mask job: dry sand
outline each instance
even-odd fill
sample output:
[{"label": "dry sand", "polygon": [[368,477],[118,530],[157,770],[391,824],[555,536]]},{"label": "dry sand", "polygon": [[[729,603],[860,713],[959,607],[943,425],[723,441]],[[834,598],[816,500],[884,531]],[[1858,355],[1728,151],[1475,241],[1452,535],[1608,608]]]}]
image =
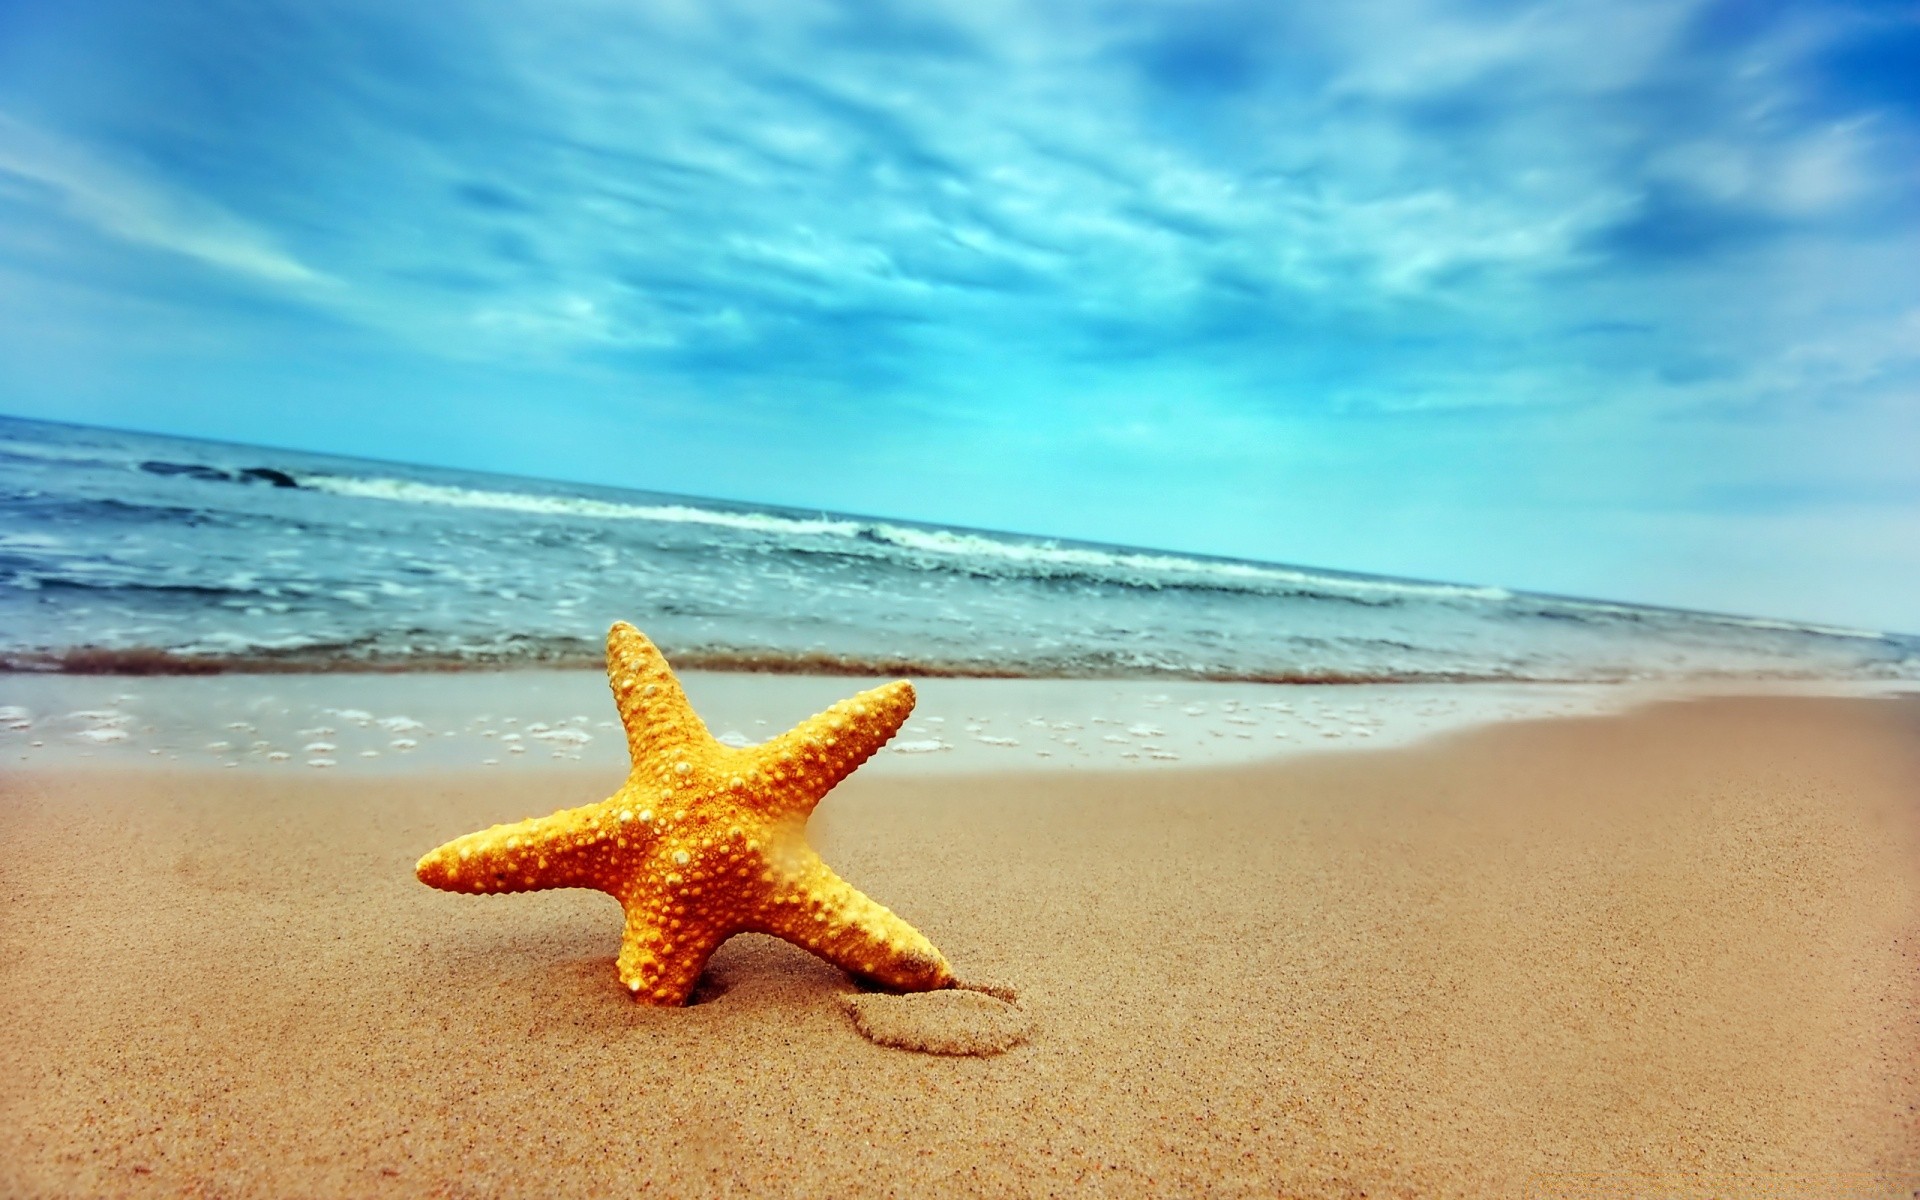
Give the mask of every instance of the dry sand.
[{"label": "dry sand", "polygon": [[816,814],[814,842],[849,879],[923,928],[965,973],[1017,986],[1032,1037],[992,1058],[919,1055],[863,1041],[847,1014],[845,977],[784,943],[742,936],[721,949],[695,1007],[665,1012],[632,1005],[613,978],[619,909],[591,892],[479,898],[433,892],[411,878],[418,853],[479,825],[601,798],[617,781],[600,772],[275,778],[244,772],[19,771],[0,777],[0,1047],[0,1195],[46,1195],[1184,1195],[1915,1195],[1920,1169],[1920,702],[1770,699],[1663,704],[1628,716],[1508,724],[1405,749],[1207,771],[852,778]]}]

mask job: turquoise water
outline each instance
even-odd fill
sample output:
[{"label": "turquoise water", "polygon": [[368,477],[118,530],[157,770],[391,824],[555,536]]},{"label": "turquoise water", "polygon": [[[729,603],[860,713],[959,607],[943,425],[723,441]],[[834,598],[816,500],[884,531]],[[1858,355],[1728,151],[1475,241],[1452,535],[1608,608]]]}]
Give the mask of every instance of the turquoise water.
[{"label": "turquoise water", "polygon": [[421,467],[0,418],[0,661],[16,669],[159,671],[592,664],[610,620],[634,620],[684,666],[888,673],[1059,676],[1166,676],[1258,680],[1604,680],[1701,676],[1920,678],[1920,638],[1417,581]]}]

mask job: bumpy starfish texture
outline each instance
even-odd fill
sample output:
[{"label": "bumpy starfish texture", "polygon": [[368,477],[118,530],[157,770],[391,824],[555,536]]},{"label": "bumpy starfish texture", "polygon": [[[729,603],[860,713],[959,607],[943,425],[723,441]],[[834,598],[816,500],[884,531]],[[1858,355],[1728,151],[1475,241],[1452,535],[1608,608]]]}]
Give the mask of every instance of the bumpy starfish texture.
[{"label": "bumpy starfish texture", "polygon": [[684,1004],[711,954],[736,932],[760,932],[786,939],[856,974],[897,990],[922,991],[954,986],[953,972],[939,951],[913,927],[839,878],[805,842],[805,822],[824,795],[893,737],[915,704],[913,688],[905,681],[862,692],[761,745],[738,750],[717,742],[694,711],[660,651],[632,625],[616,623],[608,636],[608,674],[628,740],[633,767],[623,788],[603,802],[468,834],[427,853],[416,866],[420,881],[444,890],[487,894],[571,887],[599,889],[621,902],[626,918],[617,974],[636,1000],[659,1005]]}]

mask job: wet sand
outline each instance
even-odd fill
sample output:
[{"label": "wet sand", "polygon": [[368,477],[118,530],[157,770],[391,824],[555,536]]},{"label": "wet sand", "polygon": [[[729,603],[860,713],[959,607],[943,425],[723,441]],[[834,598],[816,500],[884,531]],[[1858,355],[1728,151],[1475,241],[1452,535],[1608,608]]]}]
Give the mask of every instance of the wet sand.
[{"label": "wet sand", "polygon": [[605,796],[617,777],[561,761],[542,771],[336,774],[28,766],[0,774],[0,1047],[0,1193],[11,1195],[1168,1195],[1913,1195],[1920,1176],[1920,701],[1768,698],[1665,703],[1625,715],[1508,723],[1407,747],[1230,767],[1092,772],[855,774],[816,813],[813,841],[845,877],[922,928],[966,976],[1012,984],[1032,1026],[1025,1043],[987,1057],[917,1054],[865,1041],[847,1012],[845,976],[781,942],[737,937],[716,956],[695,1007],[662,1012],[633,1005],[614,980],[618,906],[592,892],[477,898],[430,891],[411,877],[416,856],[456,833]]}]

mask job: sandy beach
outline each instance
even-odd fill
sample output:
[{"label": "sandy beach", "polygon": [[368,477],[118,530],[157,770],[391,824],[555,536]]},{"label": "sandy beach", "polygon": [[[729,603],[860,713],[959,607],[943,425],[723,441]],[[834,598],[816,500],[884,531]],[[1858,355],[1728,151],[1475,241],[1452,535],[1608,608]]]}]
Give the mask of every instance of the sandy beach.
[{"label": "sandy beach", "polygon": [[470,898],[423,888],[411,873],[421,852],[468,829],[603,798],[620,774],[599,761],[517,770],[304,771],[14,762],[0,778],[0,1017],[0,1192],[12,1195],[688,1195],[1911,1196],[1920,1178],[1920,701],[1773,697],[1656,704],[1624,714],[1513,721],[1382,749],[1157,769],[858,772],[814,816],[813,842],[844,876],[927,932],[966,977],[1011,985],[1032,1023],[1031,1039],[996,1057],[917,1055],[864,1041],[843,1009],[849,979],[787,944],[745,935],[722,948],[690,1009],[636,1007],[614,980],[618,906],[594,892]]}]

